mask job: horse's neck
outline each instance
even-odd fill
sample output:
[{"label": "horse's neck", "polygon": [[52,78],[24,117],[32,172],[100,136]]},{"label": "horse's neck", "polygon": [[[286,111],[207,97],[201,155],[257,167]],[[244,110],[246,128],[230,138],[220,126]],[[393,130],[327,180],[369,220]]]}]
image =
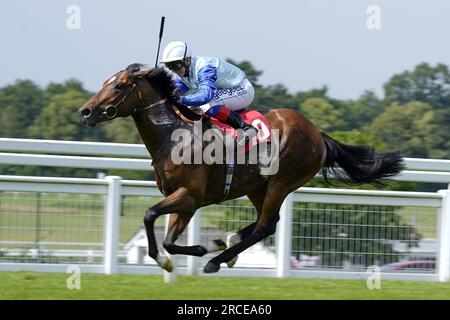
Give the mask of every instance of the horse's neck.
[{"label": "horse's neck", "polygon": [[172,107],[166,103],[165,104],[142,111],[132,115],[139,133],[142,139],[153,159],[155,159],[157,154],[164,145],[168,144],[171,140],[171,134],[179,122],[179,120],[169,108]]}]

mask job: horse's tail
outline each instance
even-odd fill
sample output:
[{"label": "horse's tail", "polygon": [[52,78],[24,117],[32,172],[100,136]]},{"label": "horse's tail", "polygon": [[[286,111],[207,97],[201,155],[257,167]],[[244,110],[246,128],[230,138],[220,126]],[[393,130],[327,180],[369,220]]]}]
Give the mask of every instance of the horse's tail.
[{"label": "horse's tail", "polygon": [[341,143],[322,133],[323,138],[326,146],[327,153],[325,163],[322,169],[322,174],[325,180],[328,184],[332,184],[330,180],[330,174],[339,180],[347,184],[356,185],[366,183],[377,184],[381,184],[382,180],[400,173],[405,167],[402,157],[399,152],[377,152],[371,147],[363,145],[348,145]]}]

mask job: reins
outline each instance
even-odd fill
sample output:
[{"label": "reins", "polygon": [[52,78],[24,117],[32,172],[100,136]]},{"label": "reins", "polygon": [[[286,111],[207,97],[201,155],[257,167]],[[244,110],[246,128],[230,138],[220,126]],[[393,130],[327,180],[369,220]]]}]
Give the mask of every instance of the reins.
[{"label": "reins", "polygon": [[[121,100],[120,100],[115,104],[106,106],[104,111],[102,113],[107,119],[111,120],[117,117],[118,112],[118,108],[132,93],[134,91],[136,87],[136,83],[133,83],[133,85],[125,94]],[[134,113],[148,109],[162,104],[166,102],[165,98],[157,101],[147,106],[143,107],[136,107],[133,112]],[[140,100],[142,106],[143,99],[151,100],[150,99],[143,96],[141,92],[137,90],[139,100]]]}]

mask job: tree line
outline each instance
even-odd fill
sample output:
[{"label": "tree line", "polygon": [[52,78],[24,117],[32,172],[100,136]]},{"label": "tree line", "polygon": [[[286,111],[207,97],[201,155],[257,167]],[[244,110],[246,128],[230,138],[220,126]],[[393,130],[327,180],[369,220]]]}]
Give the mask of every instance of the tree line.
[{"label": "tree line", "polygon": [[[255,68],[251,62],[245,61],[238,62],[227,59],[245,71],[249,79],[255,86],[255,98],[252,106],[258,109],[287,108],[298,110],[307,116],[320,130],[345,143],[370,145],[382,151],[397,150],[407,157],[450,159],[450,74],[447,65],[422,63],[409,70],[394,75],[384,83],[382,97],[369,90],[365,91],[356,99],[337,99],[330,96],[326,86],[309,90],[292,93],[281,83],[265,86],[259,84],[259,78],[264,72]],[[0,136],[4,137],[130,143],[142,143],[132,120],[127,118],[105,123],[93,130],[82,125],[76,110],[94,93],[85,89],[79,80],[70,79],[62,83],[51,83],[44,87],[39,86],[31,80],[18,80],[14,83],[0,88]],[[76,173],[82,176],[92,176],[95,171],[74,169],[49,168],[40,170],[56,172],[65,175]],[[17,168],[1,166],[0,173],[26,173],[37,168]],[[140,176],[143,173],[134,173],[127,177]]]}]

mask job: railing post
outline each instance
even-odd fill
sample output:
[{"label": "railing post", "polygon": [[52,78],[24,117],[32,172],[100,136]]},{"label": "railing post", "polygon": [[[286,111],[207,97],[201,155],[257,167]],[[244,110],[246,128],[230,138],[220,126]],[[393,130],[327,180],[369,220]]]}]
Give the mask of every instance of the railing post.
[{"label": "railing post", "polygon": [[120,224],[121,202],[121,177],[117,176],[108,176],[104,178],[108,183],[107,202],[106,200],[104,231],[104,274],[113,274],[117,273],[118,259],[119,228]]},{"label": "railing post", "polygon": [[277,259],[276,272],[277,270],[277,277],[282,278],[289,276],[290,266],[291,262],[290,261],[292,242],[291,235],[292,237],[292,228],[293,206],[293,194],[289,194],[284,201],[281,207],[280,212],[280,219],[277,225],[276,239]]},{"label": "railing post", "polygon": [[[198,209],[195,213],[190,222],[188,226],[187,243],[188,246],[198,245],[200,241],[201,216],[201,209]],[[198,257],[192,256],[187,256],[187,275],[197,275],[198,271],[198,267],[199,261]]]},{"label": "railing post", "polygon": [[439,232],[439,241],[438,264],[438,269],[439,281],[444,282],[450,280],[450,190],[439,190],[438,192],[443,195],[442,202],[442,206],[440,211]]}]

